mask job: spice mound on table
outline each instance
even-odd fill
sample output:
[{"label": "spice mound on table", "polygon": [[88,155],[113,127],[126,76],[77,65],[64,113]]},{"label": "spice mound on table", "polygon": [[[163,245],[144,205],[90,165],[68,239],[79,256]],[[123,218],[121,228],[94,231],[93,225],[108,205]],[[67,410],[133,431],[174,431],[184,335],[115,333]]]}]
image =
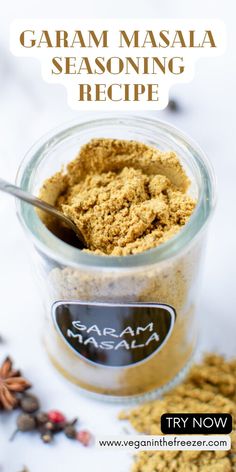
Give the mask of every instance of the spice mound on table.
[{"label": "spice mound on table", "polygon": [[198,450],[192,451],[147,451],[139,453],[133,466],[132,472],[213,472],[236,472],[236,359],[226,360],[221,355],[208,354],[201,364],[193,366],[186,380],[168,393],[161,399],[141,405],[129,412],[122,412],[119,419],[128,419],[136,430],[145,434],[157,435],[162,434],[160,426],[161,415],[165,413],[230,413],[233,418],[233,431],[231,435],[231,450],[205,451]]},{"label": "spice mound on table", "polygon": [[103,255],[127,255],[139,253],[163,243],[171,238],[186,224],[194,209],[196,203],[187,193],[190,182],[175,152],[162,152],[157,149],[138,142],[112,139],[94,139],[82,147],[77,157],[69,163],[65,172],[59,172],[45,182],[41,190],[40,197],[53,204],[67,216],[71,218],[82,233],[87,245],[88,250]]}]

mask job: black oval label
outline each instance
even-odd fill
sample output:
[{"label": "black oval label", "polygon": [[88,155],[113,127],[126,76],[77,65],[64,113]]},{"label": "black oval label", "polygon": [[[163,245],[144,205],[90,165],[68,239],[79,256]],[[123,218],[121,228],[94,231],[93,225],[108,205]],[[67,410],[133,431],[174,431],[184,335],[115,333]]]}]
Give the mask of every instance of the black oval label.
[{"label": "black oval label", "polygon": [[174,325],[176,314],[174,308],[168,305],[156,303],[134,303],[120,304],[88,303],[80,301],[70,301],[65,300],[55,302],[52,307],[52,312],[53,320],[57,330],[72,350],[87,361],[109,367],[124,367],[142,362],[159,351],[167,341],[172,331]]}]

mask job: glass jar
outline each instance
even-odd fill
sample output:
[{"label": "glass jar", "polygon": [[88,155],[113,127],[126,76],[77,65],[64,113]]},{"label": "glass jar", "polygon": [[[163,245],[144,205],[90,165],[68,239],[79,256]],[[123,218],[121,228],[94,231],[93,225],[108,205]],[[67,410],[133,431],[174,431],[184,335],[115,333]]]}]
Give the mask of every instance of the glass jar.
[{"label": "glass jar", "polygon": [[197,205],[189,221],[178,234],[160,246],[137,255],[121,256],[101,256],[79,250],[58,238],[43,224],[34,208],[22,202],[17,203],[19,218],[33,243],[37,270],[41,283],[43,300],[45,309],[44,342],[51,361],[63,375],[88,392],[110,399],[151,398],[171,387],[184,375],[195,350],[197,337],[196,310],[199,277],[205,244],[206,224],[214,206],[214,180],[211,168],[202,150],[186,136],[170,125],[156,120],[142,117],[117,114],[83,121],[60,129],[44,137],[29,150],[18,172],[17,184],[26,190],[37,195],[44,181],[75,157],[81,146],[93,138],[106,137],[139,141],[164,151],[176,151],[191,181],[190,194],[197,199]]}]

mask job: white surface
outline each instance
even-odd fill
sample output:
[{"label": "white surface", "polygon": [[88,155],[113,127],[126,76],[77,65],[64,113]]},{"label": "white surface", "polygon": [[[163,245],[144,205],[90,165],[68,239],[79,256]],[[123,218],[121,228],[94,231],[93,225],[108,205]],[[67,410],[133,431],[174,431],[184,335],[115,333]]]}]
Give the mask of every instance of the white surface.
[{"label": "white surface", "polygon": [[[198,63],[194,82],[174,88],[172,95],[181,101],[183,111],[177,115],[166,111],[155,114],[160,118],[171,122],[192,136],[204,149],[213,163],[218,179],[218,206],[211,225],[198,315],[201,319],[201,348],[218,351],[230,355],[236,355],[235,329],[236,325],[235,248],[236,234],[235,211],[236,193],[235,104],[235,57],[233,40],[234,22],[234,2],[210,1],[189,2],[185,0],[176,2],[151,0],[131,2],[120,0],[116,2],[83,2],[67,1],[67,7],[60,2],[52,1],[31,2],[27,0],[9,2],[1,13],[0,38],[0,175],[13,180],[20,160],[31,144],[45,132],[62,122],[80,115],[67,107],[65,90],[42,82],[38,63],[34,60],[11,57],[8,48],[8,24],[11,19],[19,17],[61,17],[65,16],[104,17],[158,16],[163,17],[217,17],[226,21],[229,34],[229,48],[224,57],[202,60]],[[84,427],[101,434],[120,434],[123,425],[115,419],[120,407],[93,401],[79,395],[76,389],[59,376],[49,364],[41,344],[40,335],[41,321],[43,314],[39,295],[32,276],[28,244],[15,216],[14,205],[10,198],[0,194],[0,294],[1,298],[0,331],[7,343],[0,346],[0,360],[9,352],[35,386],[34,390],[42,401],[43,409],[57,408],[63,411],[70,417],[79,416]],[[12,444],[7,441],[14,427],[15,413],[11,415],[0,415],[0,472],[19,472],[25,463],[32,472],[48,472],[55,469],[59,472],[75,471],[128,472],[131,459],[130,454],[119,452],[103,452],[92,449],[85,449],[61,436],[56,439],[57,445],[51,447],[42,444],[38,437],[19,434]]]}]

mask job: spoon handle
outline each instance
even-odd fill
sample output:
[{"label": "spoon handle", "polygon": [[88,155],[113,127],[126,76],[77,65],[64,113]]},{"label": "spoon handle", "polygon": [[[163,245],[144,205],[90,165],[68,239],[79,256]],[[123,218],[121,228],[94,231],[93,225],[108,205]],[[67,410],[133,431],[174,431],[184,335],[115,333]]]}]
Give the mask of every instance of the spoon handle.
[{"label": "spoon handle", "polygon": [[41,200],[33,195],[32,195],[18,187],[0,178],[0,190],[4,192],[12,195],[19,199],[24,201],[36,207],[49,212],[49,214],[53,212],[56,216],[59,212],[59,217],[61,217],[61,213],[56,210],[53,206]]},{"label": "spoon handle", "polygon": [[58,218],[63,221],[68,226],[83,240],[83,238],[75,224],[61,212],[51,205],[46,202],[42,200],[14,185],[0,178],[0,190],[28,203]]},{"label": "spoon handle", "polygon": [[[30,194],[18,187],[0,178],[0,190],[4,192],[12,195],[19,199],[31,204],[37,207],[42,209],[46,209],[46,208],[51,211],[51,205],[50,205],[34,196]],[[53,208],[52,206],[53,210],[56,210]]]}]

